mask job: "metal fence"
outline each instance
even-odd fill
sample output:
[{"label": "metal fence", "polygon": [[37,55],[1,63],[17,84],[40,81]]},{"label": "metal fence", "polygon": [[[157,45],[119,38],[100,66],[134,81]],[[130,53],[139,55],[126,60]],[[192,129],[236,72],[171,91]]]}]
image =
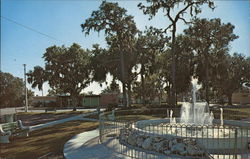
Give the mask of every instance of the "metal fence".
[{"label": "metal fence", "polygon": [[[248,149],[248,143],[250,143],[250,127],[232,126],[234,125],[229,126],[227,125],[223,126],[219,125],[197,125],[171,124],[169,123],[169,119],[152,120],[151,119],[149,123],[148,120],[135,122],[136,121],[131,122],[119,120],[109,120],[110,112],[100,114],[99,119],[100,123],[99,127],[100,135],[100,142],[109,148],[115,151],[119,154],[126,155],[132,158],[167,158],[169,157],[162,154],[155,152],[148,151],[138,147],[134,147],[130,145],[119,140],[120,131],[124,129],[130,128],[137,133],[144,134],[148,136],[156,136],[167,137],[172,136],[172,137],[185,139],[186,138],[193,139],[205,150],[206,154],[202,158],[230,159],[243,159],[250,158],[250,153]],[[181,158],[183,157],[172,155],[169,158]]]}]

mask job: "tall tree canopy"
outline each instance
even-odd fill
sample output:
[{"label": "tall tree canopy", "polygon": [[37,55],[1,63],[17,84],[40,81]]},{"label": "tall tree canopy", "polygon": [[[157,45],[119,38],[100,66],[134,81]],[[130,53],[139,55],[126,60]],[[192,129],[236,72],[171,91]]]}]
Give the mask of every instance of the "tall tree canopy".
[{"label": "tall tree canopy", "polygon": [[213,66],[213,74],[217,75],[213,78],[213,86],[214,86],[216,90],[218,90],[220,95],[224,95],[227,96],[229,105],[232,105],[232,94],[243,86],[243,84],[250,81],[250,64],[249,60],[244,57],[244,56],[240,54],[234,53],[232,56],[228,54],[222,56],[218,58],[217,56],[218,61],[217,61],[216,65]]},{"label": "tall tree canopy", "polygon": [[123,85],[123,105],[127,105],[126,102],[126,83],[128,82],[128,78],[129,76],[125,73],[130,72],[128,66],[131,64],[128,64],[128,59],[126,60],[125,54],[131,52],[131,47],[130,47],[133,42],[134,37],[138,31],[137,30],[136,25],[134,21],[132,16],[128,15],[126,9],[122,8],[118,6],[118,3],[114,3],[103,1],[101,5],[99,6],[99,10],[93,11],[90,18],[87,19],[84,24],[81,25],[83,33],[84,31],[87,36],[89,34],[91,30],[98,31],[96,32],[104,31],[107,38],[115,44],[116,44],[115,48],[117,48],[116,53],[119,54],[120,62],[121,81]]},{"label": "tall tree canopy", "polygon": [[225,24],[221,22],[221,20],[217,18],[218,19],[210,19],[212,20],[204,19],[195,19],[188,29],[184,30],[185,34],[190,37],[191,44],[190,44],[193,48],[194,51],[197,56],[197,62],[196,60],[197,66],[196,75],[198,79],[203,85],[205,92],[205,98],[207,102],[208,104],[209,102],[209,90],[212,85],[211,80],[211,79],[214,74],[212,73],[212,69],[211,69],[215,63],[213,56],[219,56],[219,54],[224,54],[229,48],[229,43],[239,37],[233,33],[234,27],[233,25],[229,23]]},{"label": "tall tree canopy", "polygon": [[150,4],[148,6],[144,5],[141,3],[139,3],[138,7],[143,10],[143,14],[148,14],[150,17],[150,19],[154,17],[159,10],[163,9],[168,20],[170,20],[170,25],[166,27],[165,32],[170,28],[172,29],[171,42],[171,55],[172,63],[171,67],[172,73],[171,77],[172,79],[171,83],[172,85],[172,100],[171,102],[174,106],[176,103],[176,48],[175,50],[176,44],[176,38],[177,22],[181,20],[182,21],[186,24],[188,24],[187,20],[184,17],[185,14],[188,13],[192,16],[196,16],[198,14],[202,11],[201,6],[204,4],[208,4],[208,7],[214,9],[214,3],[210,0],[166,0],[168,1],[160,0],[159,1],[153,0],[148,0],[146,1]]},{"label": "tall tree canopy", "polygon": [[88,86],[92,79],[92,69],[90,61],[90,54],[88,50],[83,50],[79,44],[73,43],[70,47],[60,46],[52,46],[46,49],[43,57],[45,61],[45,70],[38,66],[34,67],[34,70],[28,73],[28,82],[32,83],[32,87],[38,86],[39,89],[42,89],[43,82],[48,81],[52,91],[58,92],[69,93],[72,98],[74,108],[77,104],[77,98],[80,93],[84,88]]},{"label": "tall tree canopy", "polygon": [[0,106],[1,108],[6,107],[13,107],[22,106],[23,104],[24,88],[25,90],[24,83],[21,78],[15,77],[9,73],[0,72]]},{"label": "tall tree canopy", "polygon": [[144,33],[140,33],[137,39],[136,44],[137,64],[140,68],[140,72],[139,70],[141,82],[139,84],[138,82],[135,84],[137,88],[134,90],[137,90],[137,94],[141,97],[143,105],[144,104],[145,104],[146,95],[145,91],[147,91],[149,87],[145,86],[145,78],[154,80],[156,78],[146,78],[153,74],[157,74],[159,66],[156,66],[160,63],[157,63],[157,56],[158,56],[164,51],[166,44],[167,43],[169,39],[164,35],[163,34],[161,30],[152,27],[145,29]]}]

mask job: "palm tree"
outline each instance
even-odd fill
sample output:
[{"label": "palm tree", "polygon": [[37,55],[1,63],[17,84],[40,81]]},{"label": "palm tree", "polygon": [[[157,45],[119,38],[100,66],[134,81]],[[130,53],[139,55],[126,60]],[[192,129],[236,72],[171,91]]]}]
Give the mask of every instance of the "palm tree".
[{"label": "palm tree", "polygon": [[[35,66],[33,71],[30,70],[27,74],[26,74],[28,78],[27,79],[28,83],[32,85],[31,86],[32,88],[36,88],[37,87],[42,93],[42,97],[43,95],[43,85],[46,80],[47,80],[46,76],[46,72],[45,71],[42,67],[38,66]],[[44,103],[43,101],[43,105],[44,107]]]}]

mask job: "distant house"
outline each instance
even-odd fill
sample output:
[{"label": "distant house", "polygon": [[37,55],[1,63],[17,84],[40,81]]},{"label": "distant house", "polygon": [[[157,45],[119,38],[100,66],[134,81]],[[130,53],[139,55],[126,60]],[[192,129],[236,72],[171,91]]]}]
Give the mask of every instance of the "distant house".
[{"label": "distant house", "polygon": [[33,98],[32,96],[32,100],[31,104],[34,106],[44,106],[50,103],[56,103],[57,101],[57,97],[55,96],[34,96]]},{"label": "distant house", "polygon": [[250,89],[246,88],[243,88],[237,91],[238,92],[233,93],[232,98],[232,103],[241,104],[250,104]]},{"label": "distant house", "polygon": [[104,93],[100,95],[100,106],[107,106],[111,104],[119,104],[120,100],[120,95],[117,93]]},{"label": "distant house", "polygon": [[89,108],[93,107],[97,107],[100,106],[100,95],[87,95],[85,96],[84,96],[81,98],[82,102],[81,100],[81,105],[84,107],[89,107]]},{"label": "distant house", "polygon": [[[119,104],[119,97],[120,97],[118,93],[103,93],[105,94],[95,95],[89,95],[79,96],[78,99],[78,106],[76,107],[92,108],[101,107],[105,107],[109,105],[110,104]],[[54,106],[54,105],[58,107],[73,107],[72,100],[70,96],[68,95],[61,95],[57,96],[37,96],[33,97],[32,104],[34,106],[47,106],[50,104]]]},{"label": "distant house", "polygon": [[[147,104],[153,104],[158,105],[162,103],[166,103],[168,96],[167,98],[167,94],[163,93],[161,96],[161,98],[158,96],[154,97],[154,99],[152,99],[146,98],[145,101]],[[142,98],[137,98],[134,96],[132,96],[131,99],[131,103],[134,104],[142,104]]]}]

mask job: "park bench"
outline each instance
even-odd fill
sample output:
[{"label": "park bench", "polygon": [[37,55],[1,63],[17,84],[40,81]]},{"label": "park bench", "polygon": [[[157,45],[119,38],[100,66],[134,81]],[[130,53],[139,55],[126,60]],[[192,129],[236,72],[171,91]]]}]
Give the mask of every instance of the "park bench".
[{"label": "park bench", "polygon": [[7,123],[0,124],[0,143],[8,143],[10,142],[9,139],[10,136],[23,136],[28,137],[29,127],[23,126],[22,122],[23,121],[19,120],[18,121]]}]

